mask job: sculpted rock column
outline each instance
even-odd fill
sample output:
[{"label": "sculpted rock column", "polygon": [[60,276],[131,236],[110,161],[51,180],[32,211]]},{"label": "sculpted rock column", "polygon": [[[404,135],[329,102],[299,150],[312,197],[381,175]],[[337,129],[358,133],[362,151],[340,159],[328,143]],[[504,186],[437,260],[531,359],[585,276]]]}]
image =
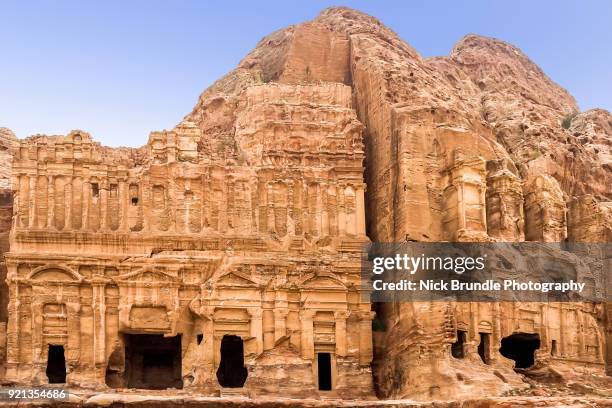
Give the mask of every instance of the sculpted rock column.
[{"label": "sculpted rock column", "polygon": [[301,324],[301,354],[303,359],[312,360],[314,357],[314,342],[313,344],[314,332],[313,319],[315,311],[310,310],[302,310],[299,312]]},{"label": "sculpted rock column", "polygon": [[361,236],[366,234],[365,215],[365,187],[359,187],[356,191],[356,212],[357,224],[356,233]]},{"label": "sculpted rock column", "polygon": [[364,366],[368,366],[371,362],[373,357],[372,342],[372,321],[375,317],[375,313],[370,311],[366,312],[360,312],[360,328],[359,332],[360,338],[359,345],[360,343],[360,356],[359,363]]},{"label": "sculpted rock column", "polygon": [[109,190],[105,180],[104,185],[100,186],[100,232],[107,232],[108,222],[108,217],[107,213],[108,209],[108,194]]},{"label": "sculpted rock column", "polygon": [[288,310],[286,308],[282,309],[275,308],[274,313],[274,326],[275,332],[274,337],[276,341],[285,336],[287,331],[286,328],[286,319],[288,314]]},{"label": "sculpted rock column", "polygon": [[274,346],[275,339],[274,314],[273,310],[269,309],[264,309],[262,315],[263,337],[263,350],[271,350]]},{"label": "sculpted rock column", "polygon": [[250,325],[251,337],[255,338],[256,344],[256,351],[258,355],[262,353],[264,349],[263,328],[262,324],[263,322],[262,313],[263,313],[261,309],[249,309],[250,319]]},{"label": "sculpted rock column", "polygon": [[64,213],[64,230],[73,230],[72,218],[73,204],[72,200],[73,178],[69,177],[62,192],[64,196],[64,204],[65,208]]},{"label": "sculpted rock column", "polygon": [[47,182],[48,190],[48,200],[47,221],[47,228],[55,229],[55,177],[51,175],[48,178],[48,184]]},{"label": "sculpted rock column", "polygon": [[89,231],[89,211],[91,196],[91,189],[92,189],[90,180],[84,179],[82,185],[82,218],[81,227],[83,231]]},{"label": "sculpted rock column", "polygon": [[20,329],[19,325],[21,320],[21,302],[19,296],[20,294],[18,281],[12,278],[16,273],[14,265],[7,264],[9,272],[7,279],[9,283],[9,297],[8,314],[9,318],[7,330],[7,335],[6,350],[7,355],[6,378],[10,381],[18,382],[21,380],[19,367],[20,363]]},{"label": "sculpted rock column", "polygon": [[29,204],[29,226],[36,226],[37,224],[37,177],[35,174],[28,177],[29,179],[29,189],[30,194],[29,201],[28,206]]},{"label": "sculpted rock column", "polygon": [[346,346],[347,342],[347,332],[346,327],[347,319],[349,315],[349,311],[339,311],[334,313],[335,323],[335,335],[336,351],[336,355],[341,357],[345,357],[347,352]]},{"label": "sculpted rock column", "polygon": [[43,351],[43,305],[41,301],[34,301],[31,305],[32,320],[31,335],[32,369],[32,379],[35,384],[44,384],[47,382],[47,378],[45,374],[45,369],[46,363],[44,359],[46,355],[46,351]]},{"label": "sculpted rock column", "polygon": [[119,232],[129,232],[128,221],[128,199],[127,184],[124,180],[120,180],[118,189],[119,201],[120,214],[119,225]]},{"label": "sculpted rock column", "polygon": [[71,379],[70,372],[78,365],[81,352],[80,347],[81,343],[80,338],[81,330],[80,317],[81,309],[80,304],[74,301],[66,301],[67,313],[68,336],[65,353],[67,372],[67,383],[76,382],[75,379]]},{"label": "sculpted rock column", "polygon": [[106,366],[106,301],[105,294],[106,282],[94,282],[92,286],[93,334],[94,341],[93,348],[93,360],[96,368],[94,376],[94,381],[101,385],[104,384],[104,378]]}]

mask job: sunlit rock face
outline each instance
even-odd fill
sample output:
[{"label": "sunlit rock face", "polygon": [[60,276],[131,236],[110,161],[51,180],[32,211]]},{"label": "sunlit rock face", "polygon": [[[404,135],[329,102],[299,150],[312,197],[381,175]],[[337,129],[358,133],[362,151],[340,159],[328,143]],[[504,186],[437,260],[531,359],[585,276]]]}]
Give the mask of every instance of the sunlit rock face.
[{"label": "sunlit rock face", "polygon": [[[602,375],[612,361],[609,305],[582,303],[497,303],[401,302],[371,305],[361,293],[361,252],[367,242],[423,241],[500,242],[539,241],[609,242],[612,222],[610,149],[612,118],[606,110],[578,113],[574,98],[554,83],[518,49],[501,41],[472,35],[461,39],[448,57],[424,58],[373,17],[343,7],[324,10],[314,21],[280,30],[263,39],[239,66],[203,92],[192,112],[171,131],[153,132],[144,147],[111,149],[98,144],[83,130],[63,136],[36,135],[17,142],[9,131],[0,132],[0,228],[6,285],[0,287],[0,379],[6,383],[45,384],[56,377],[74,386],[105,388],[187,388],[211,395],[240,394],[259,396],[446,399],[499,395],[528,386],[512,367],[526,363],[568,378],[575,372]],[[532,348],[533,361],[507,358],[517,348]]]}]

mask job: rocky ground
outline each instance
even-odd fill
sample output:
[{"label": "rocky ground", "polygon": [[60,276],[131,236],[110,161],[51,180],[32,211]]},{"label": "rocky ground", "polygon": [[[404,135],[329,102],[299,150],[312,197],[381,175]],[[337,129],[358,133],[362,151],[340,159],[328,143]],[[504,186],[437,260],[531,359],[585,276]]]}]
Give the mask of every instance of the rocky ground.
[{"label": "rocky ground", "polygon": [[203,397],[186,393],[176,392],[169,396],[167,391],[157,392],[153,391],[146,394],[132,392],[104,393],[92,395],[82,394],[71,394],[69,401],[57,402],[38,402],[0,403],[1,407],[52,407],[56,408],[105,407],[120,408],[124,407],[137,408],[182,407],[202,408],[207,407],[248,408],[252,407],[263,408],[307,407],[318,408],[345,407],[357,407],[364,408],[375,407],[428,408],[471,408],[554,407],[575,408],[598,407],[612,407],[612,400],[608,398],[566,395],[562,397],[522,396],[470,399],[462,401],[432,401],[424,402],[408,400],[366,401],[346,401],[330,399],[329,400],[276,398],[260,398],[253,400],[243,397],[227,397],[223,398]]}]

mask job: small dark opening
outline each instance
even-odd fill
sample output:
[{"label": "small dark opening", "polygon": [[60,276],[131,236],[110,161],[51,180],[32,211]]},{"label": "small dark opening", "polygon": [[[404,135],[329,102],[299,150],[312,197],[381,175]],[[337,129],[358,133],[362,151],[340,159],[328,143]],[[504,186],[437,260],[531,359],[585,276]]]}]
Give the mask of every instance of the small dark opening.
[{"label": "small dark opening", "polygon": [[46,374],[50,383],[66,383],[66,365],[64,351],[64,347],[60,345],[49,345],[48,354],[48,358],[47,365]]},{"label": "small dark opening", "polygon": [[505,357],[515,361],[515,368],[529,368],[534,364],[535,360],[534,356],[535,350],[540,349],[540,340],[538,334],[520,333],[516,333],[502,339],[501,344],[500,353]]},{"label": "small dark opening", "polygon": [[239,336],[231,335],[224,335],[221,342],[221,359],[219,367],[216,373],[220,386],[230,388],[242,388],[247,378],[247,370],[244,364],[244,352],[243,341]]},{"label": "small dark opening", "polygon": [[553,339],[551,345],[551,354],[552,356],[556,356],[557,354],[557,341]]},{"label": "small dark opening", "polygon": [[485,364],[489,364],[490,362],[490,334],[488,333],[479,333],[480,337],[480,342],[478,348],[478,353],[482,360]]},{"label": "small dark opening", "polygon": [[466,340],[466,332],[458,329],[457,334],[457,341],[452,344],[451,349],[451,353],[454,358],[461,359],[465,357],[465,352],[464,347]]},{"label": "small dark opening", "polygon": [[322,391],[328,391],[332,389],[331,368],[331,358],[330,353],[317,353],[318,365],[318,389]]},{"label": "small dark opening", "polygon": [[11,193],[5,193],[7,192],[3,193],[0,193],[0,206],[10,206],[13,204],[13,200],[12,195]]},{"label": "small dark opening", "polygon": [[99,187],[98,183],[92,183],[91,186],[92,192],[92,196],[94,197],[98,197],[99,195]]},{"label": "small dark opening", "polygon": [[183,388],[182,379],[181,336],[167,337],[160,335],[126,334],[125,362],[126,368],[127,386],[131,388],[154,389]]},{"label": "small dark opening", "polygon": [[196,338],[197,340],[197,344],[200,345],[203,340],[203,334],[198,334]]},{"label": "small dark opening", "polygon": [[131,204],[134,206],[138,205],[138,198],[136,197],[132,197],[131,200]]}]

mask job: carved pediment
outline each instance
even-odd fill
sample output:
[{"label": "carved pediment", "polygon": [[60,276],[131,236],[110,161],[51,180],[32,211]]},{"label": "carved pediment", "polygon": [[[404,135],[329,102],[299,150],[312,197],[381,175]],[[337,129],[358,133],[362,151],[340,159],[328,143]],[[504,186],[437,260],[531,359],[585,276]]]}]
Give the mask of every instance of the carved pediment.
[{"label": "carved pediment", "polygon": [[247,286],[252,287],[256,287],[260,285],[253,280],[247,275],[237,271],[232,271],[222,275],[216,279],[215,286],[234,286],[243,287]]},{"label": "carved pediment", "polygon": [[56,265],[47,265],[35,268],[27,278],[35,282],[81,282],[83,277],[76,272],[64,267]]},{"label": "carved pediment", "polygon": [[346,290],[347,288],[345,284],[334,275],[330,273],[326,273],[316,274],[313,273],[308,275],[300,282],[300,286],[304,288],[313,289],[323,289]]},{"label": "carved pediment", "polygon": [[116,280],[120,282],[150,283],[175,283],[179,280],[176,277],[161,271],[153,270],[147,270],[141,270],[122,275],[117,277]]}]

